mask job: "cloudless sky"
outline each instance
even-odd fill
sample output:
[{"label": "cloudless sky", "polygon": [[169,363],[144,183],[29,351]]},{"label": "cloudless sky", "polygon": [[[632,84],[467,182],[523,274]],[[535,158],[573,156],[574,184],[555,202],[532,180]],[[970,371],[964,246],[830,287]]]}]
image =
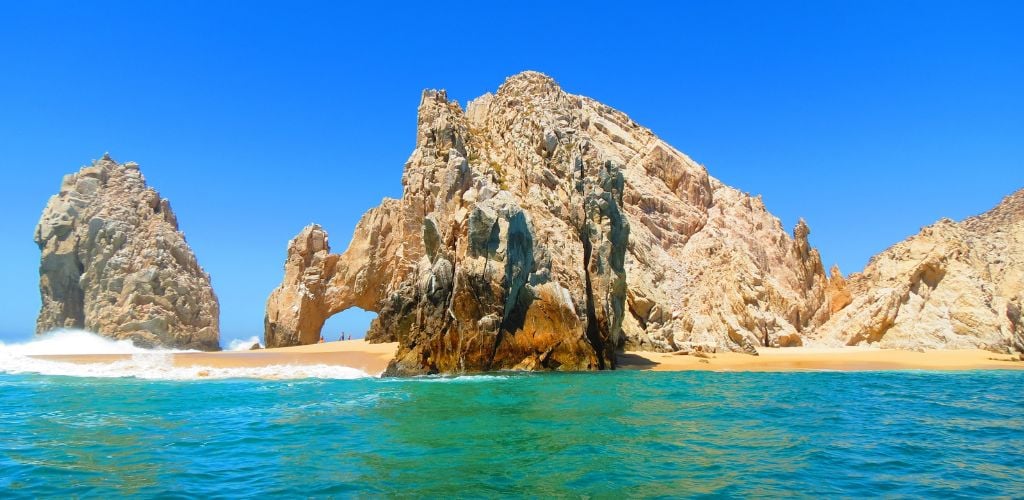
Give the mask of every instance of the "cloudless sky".
[{"label": "cloudless sky", "polygon": [[[531,68],[551,75],[569,92],[590,96],[623,111],[702,164],[727,184],[761,195],[788,229],[804,216],[827,266],[837,262],[845,273],[861,270],[871,256],[944,216],[959,219],[985,211],[1024,185],[1024,2],[906,1],[640,2],[417,2],[406,5],[371,2],[55,2],[5,2],[0,9],[0,274],[0,341],[30,337],[38,309],[38,251],[31,237],[46,200],[59,189],[61,177],[109,151],[117,161],[137,161],[150,184],[171,201],[182,228],[221,299],[222,341],[262,334],[264,300],[281,279],[287,241],[311,221],[325,225],[335,250],[343,251],[360,216],[384,197],[399,197],[402,166],[414,147],[417,105],[423,88],[446,88],[460,103],[497,88],[507,76]],[[368,315],[352,314],[330,323],[328,336],[341,329],[361,335]]]}]

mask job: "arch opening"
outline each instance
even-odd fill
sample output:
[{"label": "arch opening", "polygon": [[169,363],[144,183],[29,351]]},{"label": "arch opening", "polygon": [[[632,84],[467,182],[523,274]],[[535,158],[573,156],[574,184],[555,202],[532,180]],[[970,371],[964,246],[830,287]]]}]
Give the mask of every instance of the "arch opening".
[{"label": "arch opening", "polygon": [[341,340],[341,335],[344,334],[346,338],[351,337],[351,339],[364,339],[371,323],[378,316],[375,312],[365,310],[356,306],[352,306],[328,317],[321,328],[321,335],[326,342],[329,342]]}]

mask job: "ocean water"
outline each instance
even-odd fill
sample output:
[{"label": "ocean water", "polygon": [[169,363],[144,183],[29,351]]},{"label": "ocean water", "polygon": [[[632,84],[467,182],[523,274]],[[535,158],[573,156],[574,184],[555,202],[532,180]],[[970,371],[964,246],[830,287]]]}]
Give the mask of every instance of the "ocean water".
[{"label": "ocean water", "polygon": [[933,497],[1024,496],[1024,372],[933,372],[665,373],[619,371],[587,374],[514,374],[394,380],[377,378],[265,380],[143,380],[135,378],[0,374],[0,497],[80,496],[87,497],[136,496],[186,497],[507,496],[674,497],[678,496]]}]

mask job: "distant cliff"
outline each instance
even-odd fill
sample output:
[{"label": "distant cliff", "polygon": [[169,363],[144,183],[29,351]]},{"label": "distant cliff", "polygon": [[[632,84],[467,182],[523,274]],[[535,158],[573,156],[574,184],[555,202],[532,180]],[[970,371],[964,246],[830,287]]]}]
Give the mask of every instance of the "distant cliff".
[{"label": "distant cliff", "polygon": [[839,345],[876,344],[882,347],[917,349],[978,348],[1002,352],[1013,350],[1024,352],[1024,325],[1021,320],[1021,308],[1024,303],[1024,189],[1008,197],[991,211],[958,223],[945,219],[925,228],[919,233],[873,257],[863,272],[852,275],[843,289],[852,301],[813,334],[816,340]]},{"label": "distant cliff", "polygon": [[75,173],[65,176],[59,194],[50,198],[36,229],[35,240],[41,250],[40,283],[42,306],[37,322],[37,332],[42,333],[57,328],[83,328],[115,339],[132,339],[137,345],[219,350],[218,325],[219,306],[208,276],[200,267],[178,226],[168,201],[147,185],[135,163],[117,164],[108,155]]}]

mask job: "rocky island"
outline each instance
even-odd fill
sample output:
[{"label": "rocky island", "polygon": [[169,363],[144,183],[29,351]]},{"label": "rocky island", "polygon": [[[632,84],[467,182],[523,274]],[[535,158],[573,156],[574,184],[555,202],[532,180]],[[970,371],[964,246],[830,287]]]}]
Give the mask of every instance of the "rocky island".
[{"label": "rocky island", "polygon": [[441,91],[425,90],[418,111],[416,146],[404,169],[402,198],[387,199],[362,217],[346,252],[332,254],[327,233],[317,224],[305,228],[288,246],[284,281],[268,298],[264,335],[269,347],[315,343],[327,317],[354,306],[379,313],[367,335],[372,342],[398,342],[399,350],[387,373],[411,374],[509,369],[614,369],[617,350],[743,352],[755,355],[762,347],[875,344],[905,348],[981,348],[999,352],[1020,349],[1021,224],[1018,193],[993,213],[957,225],[945,221],[874,259],[868,269],[846,280],[835,267],[826,275],[819,253],[808,243],[809,227],[801,220],[789,234],[758,198],[722,184],[701,166],[622,113],[589,98],[565,93],[551,78],[533,71],[510,77],[494,94],[487,94],[461,107]]},{"label": "rocky island", "polygon": [[208,276],[201,268],[181,232],[169,202],[146,184],[137,164],[130,162],[119,164],[105,154],[101,159],[64,178],[59,193],[50,198],[35,230],[35,240],[41,250],[40,283],[42,307],[37,320],[37,334],[63,328],[85,329],[115,339],[130,339],[138,346],[209,350],[219,350],[219,306]]}]

